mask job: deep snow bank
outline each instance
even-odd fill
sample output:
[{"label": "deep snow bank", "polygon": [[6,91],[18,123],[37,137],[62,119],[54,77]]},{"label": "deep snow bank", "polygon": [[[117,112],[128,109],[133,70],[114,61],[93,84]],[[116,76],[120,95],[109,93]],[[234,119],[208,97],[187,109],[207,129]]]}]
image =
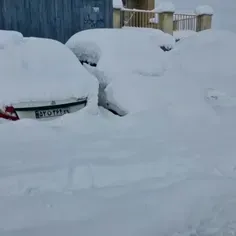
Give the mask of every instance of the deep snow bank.
[{"label": "deep snow bank", "polygon": [[235,85],[236,73],[236,63],[234,59],[236,49],[232,46],[235,41],[235,34],[225,31],[204,31],[186,38],[177,43],[174,49],[168,53],[169,59],[168,68],[164,76],[160,79],[160,83],[155,92],[160,95],[158,100],[167,105],[169,111],[175,112],[181,116],[186,116],[192,119],[196,119],[198,117],[213,119],[215,112],[222,115],[231,114],[236,112],[235,99],[236,89]]},{"label": "deep snow bank", "polygon": [[[178,67],[182,67],[185,71],[190,71],[195,74],[196,73],[206,74],[208,73],[217,75],[221,75],[225,77],[235,75],[236,71],[235,67],[236,65],[236,61],[234,60],[236,51],[235,42],[236,38],[236,34],[232,32],[227,31],[205,30],[186,38],[177,44],[176,45],[175,49],[170,52],[174,64],[178,65]],[[210,79],[215,82],[215,79],[211,77]]]},{"label": "deep snow bank", "polygon": [[[118,235],[154,235],[188,236],[193,235],[226,235],[231,230],[235,228],[235,180],[236,176],[235,167],[235,138],[236,134],[232,126],[225,123],[214,125],[210,122],[193,121],[181,122],[168,114],[148,112],[142,117],[128,117],[110,122],[95,116],[84,116],[82,111],[47,123],[25,120],[0,126],[1,137],[0,190],[0,233],[5,236],[14,235],[47,235],[58,235],[73,234],[79,232],[89,236],[98,234],[103,235],[114,232]],[[73,122],[68,123],[58,122],[76,117]]]},{"label": "deep snow bank", "polygon": [[145,110],[156,109],[160,111],[166,110],[170,113],[183,117],[191,119],[215,119],[215,111],[219,115],[231,115],[236,113],[236,60],[235,62],[236,49],[234,46],[236,39],[236,34],[226,31],[222,31],[208,30],[188,36],[176,44],[174,49],[166,54],[168,58],[167,68],[164,74],[158,77],[141,77],[131,74],[125,76],[126,80],[124,89],[123,81],[114,76],[113,80],[106,89],[109,99],[116,101],[124,107],[130,112],[136,112]]},{"label": "deep snow bank", "polygon": [[7,104],[20,101],[31,101],[33,100],[42,101],[54,99],[62,99],[70,97],[76,97],[87,96],[96,99],[97,93],[97,87],[96,80],[82,67],[73,53],[66,47],[64,45],[57,41],[49,39],[33,38],[26,38],[19,43],[6,46],[0,50],[0,64],[1,76],[0,80],[1,84],[1,103]]},{"label": "deep snow bank", "polygon": [[[220,103],[223,107],[228,104],[232,105],[232,104],[236,105],[235,101],[236,91],[236,63],[235,59],[236,51],[235,45],[236,39],[236,34],[228,31],[224,31],[206,30],[183,40],[176,45],[175,49],[170,52],[170,58],[171,62],[169,71],[182,73],[202,91],[207,98],[213,100],[215,105]],[[224,99],[224,105],[221,100]],[[229,102],[226,102],[227,98]]]},{"label": "deep snow bank", "polygon": [[[159,49],[160,41],[169,37],[159,31],[146,29],[132,29],[127,28],[120,30],[91,30],[82,32],[77,34],[70,39],[67,44],[75,53],[79,59],[83,59],[97,63],[97,68],[90,70],[104,86],[104,94],[108,102],[114,104],[120,108],[126,113],[135,113],[146,110],[165,109],[183,116],[203,116],[208,113],[210,117],[214,116],[214,111],[208,106],[209,102],[215,108],[217,103],[212,92],[217,93],[225,101],[220,103],[226,105],[226,99],[231,100],[231,108],[235,99],[226,96],[235,96],[235,86],[231,86],[235,83],[236,63],[234,59],[235,55],[235,49],[233,47],[235,40],[235,34],[225,31],[214,31],[210,30],[197,33],[185,35],[181,41],[175,44],[175,48],[171,52],[165,53]],[[181,31],[181,35],[187,33]],[[213,104],[211,98],[215,99]]]}]

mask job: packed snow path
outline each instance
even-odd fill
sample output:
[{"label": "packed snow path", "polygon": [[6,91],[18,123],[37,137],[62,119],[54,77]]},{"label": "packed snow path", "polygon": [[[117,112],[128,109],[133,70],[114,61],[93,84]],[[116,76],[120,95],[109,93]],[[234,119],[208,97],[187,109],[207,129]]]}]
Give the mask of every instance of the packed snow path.
[{"label": "packed snow path", "polygon": [[[0,220],[1,236],[56,235],[104,235],[108,234],[117,235],[191,235],[219,235],[228,233],[232,227],[235,229],[236,192],[235,187],[236,169],[234,140],[236,135],[230,123],[215,123],[180,120],[165,115],[151,117],[146,114],[128,118],[124,121],[102,111],[96,116],[83,113],[71,116],[67,116],[54,122],[41,123],[25,121],[0,126],[1,138],[0,206]],[[77,120],[77,127],[72,121]],[[169,128],[167,133],[166,127],[167,123]]]}]

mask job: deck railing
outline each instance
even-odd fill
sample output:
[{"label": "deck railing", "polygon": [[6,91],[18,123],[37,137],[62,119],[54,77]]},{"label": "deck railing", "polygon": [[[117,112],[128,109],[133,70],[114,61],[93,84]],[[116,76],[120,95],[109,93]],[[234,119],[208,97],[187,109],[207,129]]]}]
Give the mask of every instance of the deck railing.
[{"label": "deck railing", "polygon": [[153,21],[150,19],[155,19],[155,16],[158,16],[158,13],[154,11],[141,10],[133,9],[128,9],[124,8],[122,10],[123,26],[132,27],[150,28],[154,28],[159,29],[159,27],[158,22]]},{"label": "deck railing", "polygon": [[189,30],[196,31],[197,21],[197,16],[194,14],[174,14],[173,19],[173,27],[174,31],[185,30]]},{"label": "deck railing", "polygon": [[[160,29],[158,13],[154,11],[140,10],[123,8],[121,12],[122,14],[122,22],[123,22],[122,26],[131,27],[151,28]],[[197,17],[196,15],[192,14],[174,14],[173,17],[173,27],[174,31],[183,30],[191,30],[196,31]]]},{"label": "deck railing", "polygon": [[113,8],[113,28],[129,27],[150,28],[159,29],[169,34],[173,35],[173,31],[187,30],[196,31],[198,32],[204,30],[211,29],[212,19],[213,14],[206,13],[204,14],[200,13],[195,9],[196,14],[192,13],[172,12],[166,11],[168,12],[158,12],[155,10],[128,9],[128,8]]}]

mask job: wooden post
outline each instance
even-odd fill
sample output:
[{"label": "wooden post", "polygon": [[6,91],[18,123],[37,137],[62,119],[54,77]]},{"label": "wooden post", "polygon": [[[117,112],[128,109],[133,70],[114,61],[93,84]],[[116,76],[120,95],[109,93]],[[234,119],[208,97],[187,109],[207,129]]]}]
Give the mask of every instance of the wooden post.
[{"label": "wooden post", "polygon": [[155,10],[157,13],[158,11],[159,23],[160,28],[163,32],[173,35],[173,17],[175,10],[174,5],[172,3],[168,2],[162,2],[164,3],[160,3]]},{"label": "wooden post", "polygon": [[212,22],[213,10],[210,6],[200,6],[195,9],[195,12],[197,16],[197,21],[196,30],[197,32],[209,29],[211,29]]},{"label": "wooden post", "polygon": [[121,28],[122,26],[122,16],[121,16],[122,14],[121,9],[117,8],[113,8],[113,28]]}]

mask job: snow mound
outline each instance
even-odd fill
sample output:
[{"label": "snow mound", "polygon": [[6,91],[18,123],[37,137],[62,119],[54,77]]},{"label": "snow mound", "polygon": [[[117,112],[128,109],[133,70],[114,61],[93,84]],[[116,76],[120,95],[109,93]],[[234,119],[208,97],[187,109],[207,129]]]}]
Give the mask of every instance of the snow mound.
[{"label": "snow mound", "polygon": [[155,9],[154,10],[154,11],[159,13],[168,12],[173,12],[174,14],[175,10],[175,7],[173,3],[171,2],[161,2],[159,3],[158,3]]},{"label": "snow mound", "polygon": [[0,49],[3,49],[10,44],[18,44],[22,42],[24,38],[22,34],[21,33],[16,31],[0,30]]},{"label": "snow mound", "polygon": [[0,64],[1,76],[0,80],[1,84],[1,103],[4,104],[14,103],[26,101],[42,101],[64,99],[71,97],[79,97],[86,96],[95,98],[97,95],[97,87],[95,79],[81,66],[76,57],[68,48],[59,42],[51,39],[31,38],[26,38],[19,44],[15,44],[0,51]]},{"label": "snow mound", "polygon": [[[206,90],[211,89],[223,92],[230,97],[236,97],[236,86],[231,86],[235,84],[236,72],[236,63],[234,59],[236,53],[236,49],[232,47],[236,39],[234,33],[223,31],[218,31],[208,30],[198,33],[192,33],[185,37],[175,45],[173,50],[167,53],[160,50],[158,45],[165,37],[174,41],[174,37],[169,37],[159,31],[144,29],[133,29],[126,28],[118,30],[92,30],[79,33],[72,37],[67,44],[78,56],[78,58],[84,58],[84,54],[93,62],[97,62],[97,68],[93,69],[92,74],[96,76],[99,82],[103,84],[103,98],[108,102],[118,107],[126,114],[135,113],[150,110],[167,110],[172,113],[182,117],[199,117],[208,116],[211,120],[214,116],[214,112],[209,106],[209,99],[206,103]],[[95,46],[88,48],[88,42]],[[94,39],[94,43],[90,42]],[[216,108],[213,104],[212,108]],[[226,104],[222,102],[219,104]]]},{"label": "snow mound", "polygon": [[[167,103],[171,105],[177,112],[188,115],[193,114],[196,116],[203,115],[203,114],[207,117],[206,113],[209,113],[209,117],[214,114],[216,110],[219,112],[219,108],[233,111],[235,108],[232,109],[235,95],[236,97],[236,63],[235,59],[236,48],[233,46],[236,39],[236,34],[226,31],[222,31],[206,30],[183,39],[178,43],[176,44],[175,48],[168,53],[169,59],[169,68],[164,76],[160,90],[158,87],[158,93],[166,99]],[[217,96],[217,102],[209,93],[209,91],[219,91],[217,92],[225,95]],[[232,104],[229,106],[225,105],[228,102]],[[164,85],[166,89],[162,89]],[[174,93],[176,97],[172,97]]]},{"label": "snow mound", "polygon": [[[98,81],[103,83],[105,95],[109,102],[116,106],[120,107],[124,114],[125,113],[139,111],[146,108],[142,104],[153,104],[150,99],[153,99],[155,92],[156,81],[159,76],[163,75],[167,66],[167,54],[160,49],[160,45],[165,45],[168,47],[173,47],[175,43],[174,37],[166,34],[159,30],[149,29],[125,28],[123,29],[102,29],[88,30],[80,32],[71,37],[66,44],[75,54],[80,61],[88,61],[86,62],[97,64],[96,69],[93,69],[92,74],[97,75]],[[148,93],[148,96],[142,96],[143,93]]]},{"label": "snow mound", "polygon": [[[134,73],[149,74],[153,74],[157,75],[162,74],[165,66],[164,60],[163,59],[164,55],[162,51],[158,46],[162,45],[166,40],[168,45],[174,44],[174,39],[172,36],[168,36],[159,30],[147,30],[130,29],[124,28],[126,29],[102,29],[86,30],[78,33],[71,37],[66,44],[76,55],[81,60],[85,59],[92,63],[95,63],[101,69],[103,69],[107,72],[115,73],[127,71]],[[110,66],[112,62],[113,66]]]},{"label": "snow mound", "polygon": [[204,83],[204,85],[210,88],[213,86],[217,89],[221,90],[223,88],[231,89],[236,91],[236,60],[235,62],[236,49],[234,46],[236,38],[236,34],[228,31],[205,30],[195,35],[186,38],[179,42],[176,46],[170,53],[171,55],[172,65],[176,66],[180,69],[184,71],[196,75],[192,78],[198,77],[197,81]]},{"label": "snow mound", "polygon": [[113,0],[113,8],[119,9],[124,7],[123,6],[122,0]]},{"label": "snow mound", "polygon": [[201,5],[203,6],[198,6],[195,10],[195,14],[198,15],[213,15],[214,13],[214,11],[211,6],[205,5]]}]

